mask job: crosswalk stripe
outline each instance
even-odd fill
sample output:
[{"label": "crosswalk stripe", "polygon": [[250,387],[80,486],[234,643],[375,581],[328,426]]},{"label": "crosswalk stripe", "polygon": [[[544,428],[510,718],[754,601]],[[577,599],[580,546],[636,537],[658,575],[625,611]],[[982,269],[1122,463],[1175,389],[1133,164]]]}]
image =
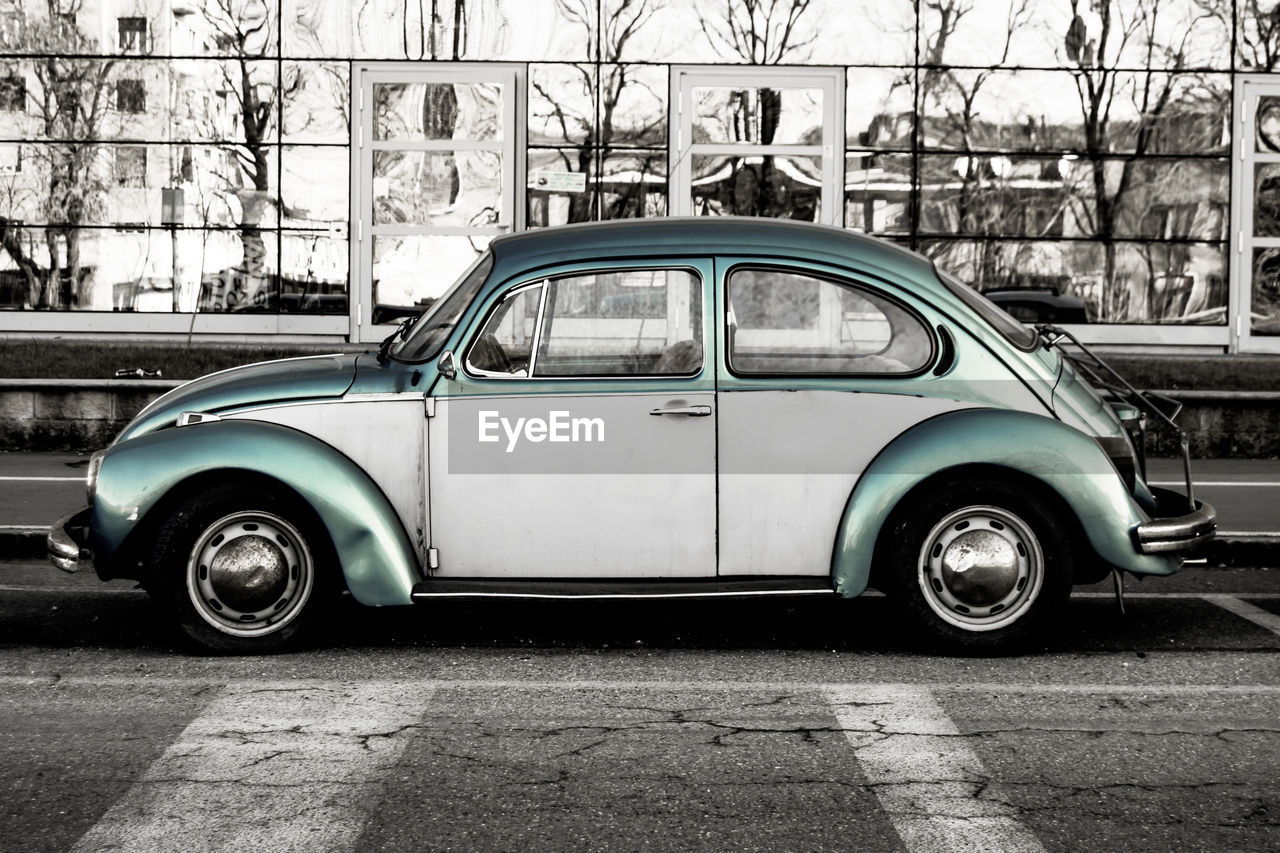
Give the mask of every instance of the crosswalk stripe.
[{"label": "crosswalk stripe", "polygon": [[1044,853],[1038,839],[1016,819],[1016,807],[998,797],[979,758],[965,743],[958,730],[926,687],[889,685],[827,691],[827,695],[862,770],[909,853],[941,853],[953,851],[985,851],[989,853]]},{"label": "crosswalk stripe", "polygon": [[1203,594],[1202,598],[1277,634],[1280,634],[1280,616],[1242,600],[1234,596],[1225,594]]},{"label": "crosswalk stripe", "polygon": [[144,776],[75,844],[74,852],[173,850],[238,851],[259,849],[337,853],[352,849],[364,824],[360,801],[362,783],[372,781],[395,764],[426,707],[432,689],[415,683],[373,682],[319,684],[312,682],[297,685],[234,686],[221,692],[148,769]]}]

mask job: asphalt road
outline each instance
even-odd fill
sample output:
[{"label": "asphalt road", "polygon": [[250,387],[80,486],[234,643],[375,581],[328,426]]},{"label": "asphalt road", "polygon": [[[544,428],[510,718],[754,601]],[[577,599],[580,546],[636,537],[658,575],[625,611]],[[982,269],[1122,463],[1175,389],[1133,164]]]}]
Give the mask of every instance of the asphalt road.
[{"label": "asphalt road", "polygon": [[318,648],[271,658],[198,658],[173,647],[147,597],[124,581],[106,584],[34,563],[0,563],[0,849],[7,851],[174,850],[707,850],[1260,851],[1280,849],[1280,570],[1196,570],[1134,586],[1125,617],[1100,586],[1075,597],[1061,629],[1022,657],[978,659],[926,655],[903,641],[885,599],[658,603],[493,602],[399,610],[344,609]]}]

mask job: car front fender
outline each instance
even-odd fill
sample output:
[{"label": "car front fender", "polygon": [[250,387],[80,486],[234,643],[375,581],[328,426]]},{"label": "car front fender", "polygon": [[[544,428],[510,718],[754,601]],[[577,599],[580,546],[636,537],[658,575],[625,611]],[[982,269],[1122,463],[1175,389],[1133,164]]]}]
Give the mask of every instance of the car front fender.
[{"label": "car front fender", "polygon": [[311,506],[329,533],[350,592],[359,602],[369,605],[409,604],[411,588],[421,577],[416,554],[391,504],[366,472],[330,445],[291,428],[259,421],[226,420],[162,430],[112,446],[104,456],[94,500],[90,543],[96,560],[108,565],[142,521],[170,509],[165,498],[190,478],[221,473],[249,472],[274,479],[292,489]]},{"label": "car front fender", "polygon": [[1133,543],[1136,526],[1149,520],[1130,495],[1102,449],[1091,437],[1054,419],[1029,413],[995,409],[971,409],[937,416],[902,433],[877,456],[860,477],[851,494],[838,529],[833,556],[832,577],[835,590],[845,596],[858,595],[867,587],[878,538],[897,505],[915,488],[933,476],[971,465],[995,466],[1035,480],[1054,492],[1074,514],[1095,553],[1109,564],[1139,574],[1167,575],[1175,571],[1178,563],[1164,556],[1140,554]]}]

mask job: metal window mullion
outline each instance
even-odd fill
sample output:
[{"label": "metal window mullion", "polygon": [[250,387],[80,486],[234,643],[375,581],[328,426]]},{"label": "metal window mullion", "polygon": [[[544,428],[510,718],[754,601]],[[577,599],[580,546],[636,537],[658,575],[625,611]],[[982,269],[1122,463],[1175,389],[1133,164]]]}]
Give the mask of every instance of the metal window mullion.
[{"label": "metal window mullion", "polygon": [[535,376],[536,363],[538,350],[540,346],[548,292],[550,288],[550,279],[544,279],[540,285],[541,289],[538,312],[535,322],[535,326],[530,351],[530,358],[528,368],[528,376],[531,378]]},{"label": "metal window mullion", "polygon": [[1280,85],[1268,77],[1250,75],[1237,77],[1233,100],[1233,126],[1236,131],[1232,153],[1232,232],[1234,237],[1228,250],[1230,277],[1228,312],[1231,349],[1260,352],[1275,352],[1280,349],[1280,341],[1268,336],[1254,334],[1252,324],[1254,293],[1254,255],[1256,249],[1280,248],[1280,238],[1255,235],[1255,191],[1258,166],[1280,164],[1280,155],[1257,151],[1256,110],[1262,97],[1280,97]]}]

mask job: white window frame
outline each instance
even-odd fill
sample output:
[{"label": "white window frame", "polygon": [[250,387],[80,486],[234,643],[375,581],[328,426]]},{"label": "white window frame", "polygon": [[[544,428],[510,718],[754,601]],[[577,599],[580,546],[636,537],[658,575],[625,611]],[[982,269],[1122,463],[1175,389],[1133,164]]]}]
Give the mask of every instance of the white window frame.
[{"label": "white window frame", "polygon": [[[845,70],[838,67],[785,68],[773,66],[753,66],[737,68],[717,68],[672,66],[670,78],[670,102],[672,110],[670,146],[671,179],[669,208],[673,216],[692,216],[692,158],[697,155],[730,156],[774,155],[817,156],[822,157],[822,177],[820,222],[842,227],[844,216],[843,187],[844,179]],[[752,144],[746,143],[692,143],[693,89],[703,87],[798,89],[820,89],[824,98],[822,143],[817,145]]]},{"label": "white window frame", "polygon": [[1254,151],[1256,103],[1262,96],[1280,97],[1280,81],[1273,75],[1244,75],[1235,78],[1233,108],[1235,119],[1232,164],[1231,244],[1228,251],[1230,268],[1229,306],[1230,348],[1232,352],[1250,352],[1273,353],[1280,352],[1280,336],[1254,335],[1251,330],[1253,252],[1257,248],[1280,248],[1280,237],[1260,237],[1253,234],[1254,212],[1254,183],[1255,167],[1261,164],[1280,164],[1280,154]]},{"label": "white window frame", "polygon": [[[526,68],[522,63],[446,63],[366,62],[353,65],[352,87],[351,208],[352,233],[350,243],[350,324],[352,341],[369,342],[382,339],[394,328],[394,324],[374,324],[372,266],[374,236],[454,235],[495,236],[525,229],[525,212],[520,191],[524,187],[526,134],[524,115]],[[419,225],[375,225],[372,221],[373,189],[373,155],[377,150],[455,150],[464,146],[473,150],[493,150],[502,154],[502,207],[499,222],[492,226],[470,227]],[[375,140],[374,135],[374,85],[389,83],[497,83],[503,86],[501,139],[492,142],[441,140]]]}]

